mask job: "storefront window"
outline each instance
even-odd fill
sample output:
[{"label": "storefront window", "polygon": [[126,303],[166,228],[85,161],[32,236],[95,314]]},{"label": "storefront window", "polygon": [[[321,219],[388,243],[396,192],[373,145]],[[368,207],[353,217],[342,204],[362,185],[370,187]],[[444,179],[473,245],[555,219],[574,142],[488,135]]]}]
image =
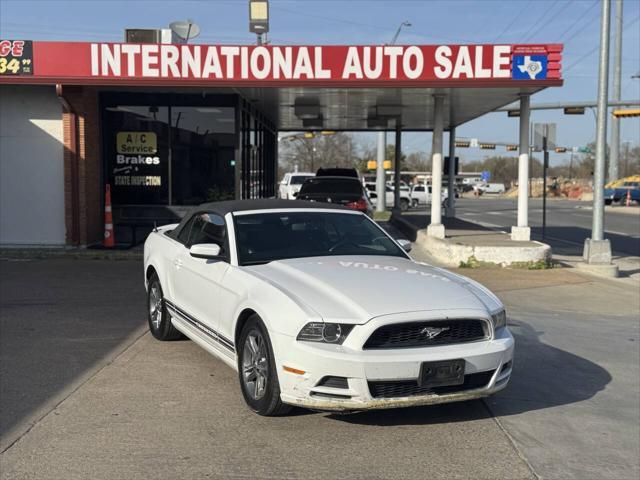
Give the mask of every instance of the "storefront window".
[{"label": "storefront window", "polygon": [[[237,143],[237,135],[235,123],[235,105],[235,97],[228,97],[222,100],[223,106],[211,105],[217,101],[194,96],[110,94],[105,96],[103,120],[104,124],[103,133],[106,181],[112,186],[112,200],[114,205],[195,205],[206,202],[233,199],[235,179],[235,155]],[[156,104],[138,105],[135,100],[154,100]]]},{"label": "storefront window", "polygon": [[234,199],[234,181],[235,129],[235,109],[228,107],[205,107],[177,106],[171,108],[171,151],[172,203],[178,205],[192,205],[210,201]]},{"label": "storefront window", "polygon": [[114,204],[168,204],[169,195],[168,180],[169,160],[168,129],[169,107],[157,106],[136,106],[118,105],[109,107],[105,111],[107,121],[105,136],[108,142],[105,150],[107,177],[112,187],[112,200]]}]

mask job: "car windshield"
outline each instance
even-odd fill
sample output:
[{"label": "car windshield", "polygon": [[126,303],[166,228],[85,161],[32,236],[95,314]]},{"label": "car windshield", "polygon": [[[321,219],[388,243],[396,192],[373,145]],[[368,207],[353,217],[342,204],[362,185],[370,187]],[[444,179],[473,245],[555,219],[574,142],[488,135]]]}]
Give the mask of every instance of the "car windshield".
[{"label": "car windshield", "polygon": [[300,185],[307,179],[311,177],[312,176],[296,175],[294,176],[292,176],[291,179],[290,184],[293,185]]},{"label": "car windshield", "polygon": [[276,260],[306,257],[324,256],[357,255],[396,256],[406,258],[406,254],[374,223],[363,214],[311,211],[293,211],[278,213],[258,213],[234,215],[238,260],[240,265],[251,265],[267,263]]},{"label": "car windshield", "polygon": [[359,180],[348,178],[317,178],[308,179],[303,185],[299,194],[337,193],[338,194],[362,194],[362,185]]}]

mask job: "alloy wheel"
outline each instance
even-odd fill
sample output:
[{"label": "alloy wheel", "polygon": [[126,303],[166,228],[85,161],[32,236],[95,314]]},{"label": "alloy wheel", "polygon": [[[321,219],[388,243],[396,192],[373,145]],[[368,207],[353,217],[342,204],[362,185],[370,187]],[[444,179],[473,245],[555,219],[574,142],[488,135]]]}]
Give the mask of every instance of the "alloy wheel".
[{"label": "alloy wheel", "polygon": [[266,393],[269,365],[266,342],[262,334],[256,330],[252,330],[247,336],[244,345],[242,357],[242,376],[246,392],[255,400],[262,398]]},{"label": "alloy wheel", "polygon": [[155,329],[159,329],[162,319],[162,295],[159,287],[157,283],[154,283],[151,288],[149,299],[149,311],[152,324]]}]

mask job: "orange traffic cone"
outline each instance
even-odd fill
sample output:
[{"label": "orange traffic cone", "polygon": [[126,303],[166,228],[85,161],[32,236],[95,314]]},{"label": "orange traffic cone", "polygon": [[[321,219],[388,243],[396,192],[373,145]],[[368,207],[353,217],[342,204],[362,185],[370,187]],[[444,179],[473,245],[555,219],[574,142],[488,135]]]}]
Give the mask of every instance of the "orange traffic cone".
[{"label": "orange traffic cone", "polygon": [[626,201],[626,205],[627,207],[631,206],[631,190],[629,189],[627,189]]},{"label": "orange traffic cone", "polygon": [[103,245],[107,248],[111,248],[115,247],[115,239],[113,225],[112,213],[111,200],[110,185],[106,183],[105,202],[105,217],[104,238]]}]

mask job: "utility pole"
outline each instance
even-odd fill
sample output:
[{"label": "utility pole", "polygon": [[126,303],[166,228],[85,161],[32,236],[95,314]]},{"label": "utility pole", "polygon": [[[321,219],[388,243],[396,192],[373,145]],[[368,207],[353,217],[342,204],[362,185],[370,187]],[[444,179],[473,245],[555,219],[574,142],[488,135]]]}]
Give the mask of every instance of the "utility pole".
[{"label": "utility pole", "polygon": [[[622,43],[623,15],[623,0],[616,0],[616,18],[614,55],[613,90],[613,101],[620,101],[621,97],[621,65]],[[620,140],[620,119],[616,117],[612,118],[611,133],[609,167],[609,181],[613,181],[619,177],[619,162]]]},{"label": "utility pole", "polygon": [[597,106],[596,151],[594,171],[592,237],[585,240],[583,256],[585,263],[579,265],[583,268],[598,272],[603,275],[616,277],[619,269],[611,263],[612,255],[610,241],[604,238],[604,181],[605,173],[607,114],[609,55],[610,18],[610,10],[611,4],[610,0],[602,0],[598,83]]}]

